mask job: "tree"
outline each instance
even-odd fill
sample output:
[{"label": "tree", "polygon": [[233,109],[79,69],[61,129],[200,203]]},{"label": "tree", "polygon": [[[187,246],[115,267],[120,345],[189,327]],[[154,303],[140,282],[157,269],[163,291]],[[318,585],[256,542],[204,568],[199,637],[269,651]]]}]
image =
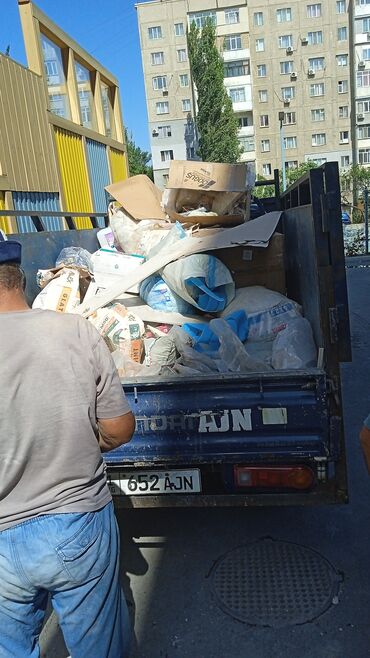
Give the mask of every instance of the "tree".
[{"label": "tree", "polygon": [[153,169],[150,163],[151,161],[151,154],[143,150],[135,144],[132,133],[129,134],[127,130],[125,130],[126,141],[127,145],[127,150],[129,169],[130,176],[141,174],[144,174],[153,180]]},{"label": "tree", "polygon": [[[286,182],[288,187],[295,182],[302,176],[311,169],[317,167],[316,162],[312,160],[308,160],[305,162],[301,162],[297,167],[286,169]],[[269,186],[261,186],[255,188],[254,192],[256,197],[263,198],[270,197],[274,195],[274,190],[271,185]],[[279,174],[280,188],[282,191],[282,172],[283,171],[279,170]],[[263,176],[257,175],[257,180],[265,180]]]},{"label": "tree", "polygon": [[238,121],[233,111],[232,102],[227,93],[224,84],[224,63],[216,44],[216,31],[212,19],[207,19],[202,29],[198,28],[194,21],[187,33],[189,59],[192,78],[197,92],[197,105],[196,126],[199,137],[199,147],[198,154],[203,161],[234,163],[238,162],[242,151],[238,138]]},{"label": "tree", "polygon": [[342,205],[347,206],[352,208],[352,223],[360,223],[364,221],[364,214],[362,204],[358,205],[359,200],[363,200],[365,188],[370,191],[370,169],[364,166],[358,164],[354,164],[342,173],[340,178],[341,182],[341,187]]}]

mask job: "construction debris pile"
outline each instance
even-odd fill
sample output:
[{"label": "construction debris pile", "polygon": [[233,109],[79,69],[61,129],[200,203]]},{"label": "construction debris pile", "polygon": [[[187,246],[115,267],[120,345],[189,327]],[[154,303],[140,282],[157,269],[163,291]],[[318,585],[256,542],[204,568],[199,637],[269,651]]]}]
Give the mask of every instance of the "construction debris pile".
[{"label": "construction debris pile", "polygon": [[63,249],[53,269],[38,271],[38,283],[41,289],[32,307],[81,313],[89,319],[106,341],[122,379],[165,376],[192,376],[256,372],[314,367],[317,361],[317,352],[310,324],[302,315],[301,306],[286,297],[283,235],[276,231],[280,213],[269,213],[249,221],[250,196],[254,185],[254,171],[249,165],[228,165],[209,163],[172,161],[167,189],[162,194],[146,176],[137,176],[107,187],[116,202],[109,205],[109,227],[98,232],[99,250],[92,254],[78,247]]}]

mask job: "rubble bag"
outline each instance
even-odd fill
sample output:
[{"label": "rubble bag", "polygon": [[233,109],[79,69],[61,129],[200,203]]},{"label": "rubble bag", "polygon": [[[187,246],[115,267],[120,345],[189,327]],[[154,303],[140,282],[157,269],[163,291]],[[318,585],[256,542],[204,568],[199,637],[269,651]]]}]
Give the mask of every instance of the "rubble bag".
[{"label": "rubble bag", "polygon": [[166,282],[158,274],[154,274],[143,280],[140,285],[140,296],[147,305],[156,310],[167,312],[177,312],[186,315],[193,314],[193,307],[170,289]]},{"label": "rubble bag", "polygon": [[204,254],[195,254],[180,259],[169,264],[162,269],[162,277],[172,291],[186,301],[202,311],[214,313],[222,311],[231,302],[235,295],[235,285],[229,270],[221,261],[212,255]]}]

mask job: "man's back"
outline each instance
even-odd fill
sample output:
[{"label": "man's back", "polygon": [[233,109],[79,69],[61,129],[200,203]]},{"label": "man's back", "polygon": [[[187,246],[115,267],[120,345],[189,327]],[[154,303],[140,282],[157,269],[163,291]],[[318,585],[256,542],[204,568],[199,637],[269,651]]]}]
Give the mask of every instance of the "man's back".
[{"label": "man's back", "polygon": [[1,375],[0,382],[0,530],[42,514],[69,512],[89,512],[103,507],[111,498],[105,479],[103,462],[97,439],[96,418],[111,418],[128,412],[129,408],[116,381],[112,381],[112,364],[106,346],[90,323],[78,316],[57,314],[51,311],[27,310],[0,314]]}]

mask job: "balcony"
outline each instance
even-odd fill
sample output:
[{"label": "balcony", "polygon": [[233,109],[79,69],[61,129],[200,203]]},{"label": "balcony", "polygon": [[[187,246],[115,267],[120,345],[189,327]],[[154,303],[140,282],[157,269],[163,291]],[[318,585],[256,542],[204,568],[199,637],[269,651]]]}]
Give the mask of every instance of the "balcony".
[{"label": "balcony", "polygon": [[227,51],[223,51],[222,55],[225,62],[235,61],[247,59],[250,59],[250,49],[248,48],[244,48],[242,49],[233,50]]},{"label": "balcony", "polygon": [[240,128],[238,132],[239,137],[250,137],[254,136],[255,132],[254,124],[249,126],[245,126]]}]

